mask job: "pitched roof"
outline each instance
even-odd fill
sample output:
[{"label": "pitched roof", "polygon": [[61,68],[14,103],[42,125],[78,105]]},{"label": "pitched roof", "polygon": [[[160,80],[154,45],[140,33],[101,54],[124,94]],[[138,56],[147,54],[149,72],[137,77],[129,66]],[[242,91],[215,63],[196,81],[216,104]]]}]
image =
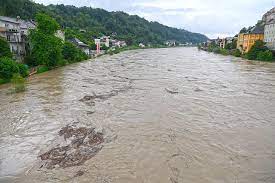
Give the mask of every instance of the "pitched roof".
[{"label": "pitched roof", "polygon": [[266,21],[266,25],[275,24],[275,19],[270,19],[267,23]]},{"label": "pitched roof", "polygon": [[70,40],[75,43],[79,46],[85,47],[89,47],[89,46],[78,39],[77,38],[74,38]]},{"label": "pitched roof", "polygon": [[35,22],[33,21],[28,21],[20,19],[8,17],[2,16],[0,16],[0,20],[7,22],[18,24],[20,24],[20,28],[27,29],[31,28],[35,28],[36,26]]},{"label": "pitched roof", "polygon": [[264,34],[264,26],[254,26],[252,29],[245,33],[246,34]]},{"label": "pitched roof", "polygon": [[7,17],[3,16],[0,16],[0,20],[8,22],[15,23],[19,24],[20,23],[18,19],[16,18]]}]

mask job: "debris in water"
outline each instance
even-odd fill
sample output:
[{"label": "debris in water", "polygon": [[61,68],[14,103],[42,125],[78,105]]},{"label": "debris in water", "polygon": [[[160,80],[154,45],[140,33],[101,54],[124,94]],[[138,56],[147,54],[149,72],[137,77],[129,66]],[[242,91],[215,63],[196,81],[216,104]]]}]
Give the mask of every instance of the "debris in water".
[{"label": "debris in water", "polygon": [[203,89],[197,88],[193,91],[198,92],[204,91],[202,90]]},{"label": "debris in water", "polygon": [[79,177],[83,175],[84,175],[84,171],[79,170],[74,176],[75,177]]},{"label": "debris in water", "polygon": [[88,105],[91,106],[95,106],[95,101],[96,99],[99,100],[103,101],[115,96],[116,96],[120,93],[122,93],[128,91],[130,88],[131,90],[131,85],[126,85],[128,86],[125,86],[116,90],[112,90],[111,92],[103,94],[97,94],[93,92],[93,94],[91,95],[87,95],[85,96],[81,99],[79,101],[83,102]]},{"label": "debris in water", "polygon": [[56,167],[60,167],[64,168],[69,167],[82,165],[85,162],[90,159],[94,156],[102,149],[102,145],[101,145],[104,141],[103,134],[95,131],[95,128],[79,127],[72,126],[68,125],[59,131],[59,135],[64,137],[64,139],[69,145],[54,148],[47,152],[39,156],[41,160],[46,161],[44,167],[49,168],[47,169],[52,169]]},{"label": "debris in water", "polygon": [[178,89],[176,88],[171,89],[169,88],[165,88],[165,89],[168,93],[175,94],[179,93]]}]

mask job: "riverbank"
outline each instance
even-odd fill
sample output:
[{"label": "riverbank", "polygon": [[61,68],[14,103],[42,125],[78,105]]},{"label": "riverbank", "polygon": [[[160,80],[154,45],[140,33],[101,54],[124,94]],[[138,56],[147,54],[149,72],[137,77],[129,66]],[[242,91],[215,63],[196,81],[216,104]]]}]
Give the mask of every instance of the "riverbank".
[{"label": "riverbank", "polygon": [[198,49],[201,50],[208,52],[211,52],[216,54],[220,54],[225,56],[229,55],[246,59],[253,61],[271,62],[275,62],[275,52],[271,52],[273,51],[267,49],[262,42],[257,42],[251,49],[248,53],[242,53],[237,49],[230,49],[220,48],[219,46],[211,45],[207,47],[198,46]]}]

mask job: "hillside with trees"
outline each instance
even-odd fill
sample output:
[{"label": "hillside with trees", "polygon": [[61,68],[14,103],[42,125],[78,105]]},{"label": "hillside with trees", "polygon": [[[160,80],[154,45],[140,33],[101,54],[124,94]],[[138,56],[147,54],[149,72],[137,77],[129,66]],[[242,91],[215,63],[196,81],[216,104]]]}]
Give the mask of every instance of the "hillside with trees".
[{"label": "hillside with trees", "polygon": [[[123,39],[130,45],[142,42],[146,44],[162,44],[168,40],[175,40],[182,43],[188,42],[197,43],[206,41],[207,37],[198,33],[193,33],[182,29],[172,28],[156,22],[150,22],[135,15],[129,15],[123,12],[109,12],[105,10],[88,7],[84,7],[78,8],[74,6],[54,5],[45,6],[29,0],[0,0],[0,15],[14,17],[19,16],[23,19],[34,19],[36,14],[41,13],[47,14],[54,18],[66,31],[66,38],[77,37],[81,40],[89,44],[92,37],[97,37],[102,34],[109,35],[113,33],[117,39]],[[82,28],[85,32],[80,31]]]}]

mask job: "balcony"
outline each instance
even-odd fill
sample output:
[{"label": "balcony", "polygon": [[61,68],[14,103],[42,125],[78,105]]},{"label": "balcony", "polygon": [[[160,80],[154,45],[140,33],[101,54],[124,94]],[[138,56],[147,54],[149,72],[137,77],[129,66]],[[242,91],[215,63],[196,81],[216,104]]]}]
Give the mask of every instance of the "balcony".
[{"label": "balcony", "polygon": [[6,29],[6,32],[15,33],[19,33],[19,30],[17,29]]}]

